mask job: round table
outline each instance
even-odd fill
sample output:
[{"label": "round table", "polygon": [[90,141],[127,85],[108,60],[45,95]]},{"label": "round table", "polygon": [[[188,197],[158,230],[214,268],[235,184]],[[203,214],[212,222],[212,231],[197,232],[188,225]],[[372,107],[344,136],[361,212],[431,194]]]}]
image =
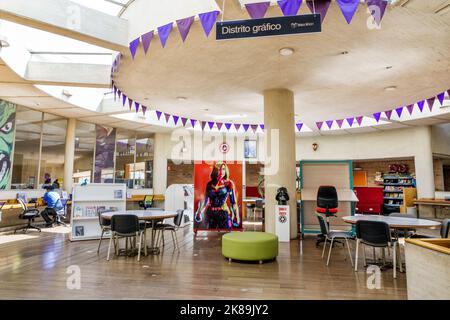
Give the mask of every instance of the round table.
[{"label": "round table", "polygon": [[357,215],[353,216],[346,216],[342,218],[346,223],[354,224],[358,221],[373,221],[386,222],[391,228],[396,229],[419,229],[417,228],[434,229],[440,227],[441,223],[436,221],[431,220],[410,218],[395,217],[375,215]]},{"label": "round table", "polygon": [[151,222],[152,226],[151,231],[152,229],[151,244],[149,250],[153,253],[157,254],[160,252],[159,248],[155,247],[154,244],[155,227],[156,223],[155,222],[170,218],[174,218],[178,215],[176,211],[163,211],[165,210],[154,208],[156,209],[138,210],[120,211],[110,212],[106,212],[102,214],[103,219],[111,220],[112,216],[117,215],[133,215],[137,216],[140,221]]}]

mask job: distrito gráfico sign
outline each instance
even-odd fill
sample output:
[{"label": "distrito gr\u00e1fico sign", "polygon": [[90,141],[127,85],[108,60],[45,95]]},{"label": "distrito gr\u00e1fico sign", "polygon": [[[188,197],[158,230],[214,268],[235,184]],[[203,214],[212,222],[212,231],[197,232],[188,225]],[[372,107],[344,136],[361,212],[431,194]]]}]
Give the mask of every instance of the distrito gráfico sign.
[{"label": "distrito gr\u00e1fico sign", "polygon": [[216,22],[216,40],[222,40],[263,37],[272,36],[278,36],[308,33],[314,33],[321,32],[321,19],[320,14],[310,14],[306,15],[280,17],[246,20]]}]

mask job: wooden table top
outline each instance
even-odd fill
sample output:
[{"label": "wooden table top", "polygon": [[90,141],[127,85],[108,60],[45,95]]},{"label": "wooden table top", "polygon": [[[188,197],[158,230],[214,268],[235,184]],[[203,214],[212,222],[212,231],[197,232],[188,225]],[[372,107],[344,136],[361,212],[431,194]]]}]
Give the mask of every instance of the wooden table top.
[{"label": "wooden table top", "polygon": [[377,221],[386,222],[391,228],[398,229],[421,228],[425,228],[434,229],[440,227],[442,223],[435,221],[431,220],[410,218],[394,217],[375,215],[357,215],[353,216],[346,216],[342,218],[346,223],[354,224],[358,221]]},{"label": "wooden table top", "polygon": [[152,220],[160,220],[168,218],[173,218],[177,216],[177,212],[175,211],[167,211],[155,209],[152,209],[148,210],[133,210],[123,211],[107,212],[102,214],[102,217],[109,220],[111,219],[113,215],[133,215],[137,216],[139,220],[151,221]]}]

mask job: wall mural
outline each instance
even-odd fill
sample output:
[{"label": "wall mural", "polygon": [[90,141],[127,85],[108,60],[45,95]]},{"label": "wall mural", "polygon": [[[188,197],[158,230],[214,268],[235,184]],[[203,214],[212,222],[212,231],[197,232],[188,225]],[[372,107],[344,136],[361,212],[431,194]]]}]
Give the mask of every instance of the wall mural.
[{"label": "wall mural", "polygon": [[114,168],[114,162],[116,138],[116,129],[111,128],[107,128],[96,124],[96,137],[95,160],[94,183],[106,183],[113,182]]},{"label": "wall mural", "polygon": [[4,190],[8,188],[10,183],[11,177],[12,167],[11,167],[13,152],[14,134],[15,128],[16,106],[12,103],[0,100],[0,190]]},{"label": "wall mural", "polygon": [[242,199],[239,191],[242,190],[242,163],[228,163],[220,161],[212,165],[204,162],[200,164],[195,164],[194,175],[194,182],[195,196],[194,208],[195,212],[194,223],[194,230],[213,230],[217,231],[221,230],[225,230],[229,231],[242,229],[242,214],[240,209],[242,208]]}]

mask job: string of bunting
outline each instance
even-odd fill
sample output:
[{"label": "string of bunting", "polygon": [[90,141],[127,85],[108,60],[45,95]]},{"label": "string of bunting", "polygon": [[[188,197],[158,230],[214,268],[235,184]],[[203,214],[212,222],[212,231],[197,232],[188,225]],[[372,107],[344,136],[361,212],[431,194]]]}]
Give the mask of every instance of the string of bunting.
[{"label": "string of bunting", "polygon": [[[156,33],[163,48],[166,46],[168,38],[173,30],[174,23],[177,25],[180,36],[183,42],[185,42],[195,20],[195,16],[190,16],[161,26],[144,34],[130,42],[129,47],[130,52],[133,59],[135,58],[138,48],[142,44],[145,56],[148,52],[153,39]],[[384,15],[388,2],[387,0],[364,0],[368,8],[376,23],[380,25]],[[347,23],[350,24],[360,4],[360,0],[336,0],[336,1]],[[260,19],[265,17],[270,5],[270,1],[246,4],[245,7],[251,19]],[[297,15],[304,0],[278,0],[277,4],[284,16],[293,16]],[[326,16],[332,0],[305,0],[305,2],[311,13],[319,13],[323,22]],[[200,13],[198,17],[207,38],[216,22],[220,12],[216,10],[210,12]]]},{"label": "string of bunting", "polygon": [[[181,122],[183,127],[195,127],[198,123],[203,130],[207,127],[211,130],[217,128],[220,132],[224,127],[228,132],[234,127],[237,132],[242,128],[245,132],[252,131],[255,133],[259,130],[264,132],[264,124],[238,124],[209,121],[202,121],[165,113],[157,110],[152,110],[159,121],[164,121],[168,124],[172,118],[175,127]],[[431,113],[437,101],[442,107],[446,93],[450,99],[450,89],[435,96],[404,107],[401,106],[387,111],[374,113],[373,118],[379,123],[383,115],[390,121],[395,113],[399,120],[407,111],[411,116],[416,105],[418,110],[421,113],[425,111],[425,104],[426,102]],[[142,111],[145,116],[149,109],[148,107],[130,98],[117,87],[112,80],[113,93],[115,101],[120,100],[125,107],[128,101],[128,106],[131,111],[134,105],[135,113]],[[350,128],[357,126],[361,126],[365,116],[357,116],[343,119],[322,121],[316,122],[317,129],[322,130],[325,124],[331,130],[335,122],[339,129],[343,128],[344,122],[348,124]],[[301,132],[303,127],[303,123],[296,123],[296,131]]]}]

